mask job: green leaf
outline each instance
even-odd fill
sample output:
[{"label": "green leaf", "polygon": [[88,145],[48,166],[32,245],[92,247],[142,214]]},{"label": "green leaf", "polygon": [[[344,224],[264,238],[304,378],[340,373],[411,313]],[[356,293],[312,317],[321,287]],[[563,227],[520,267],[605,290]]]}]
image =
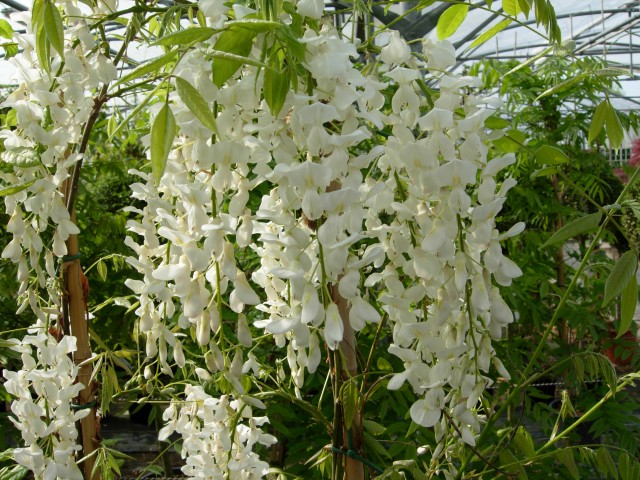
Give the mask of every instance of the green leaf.
[{"label": "green leaf", "polygon": [[27,468],[21,465],[16,465],[12,465],[6,466],[0,469],[0,480],[22,480],[26,478],[29,471]]},{"label": "green leaf", "polygon": [[115,129],[109,136],[107,140],[108,142],[112,140],[139,112],[143,110],[164,84],[160,83],[155,88],[155,89],[148,94],[132,111]]},{"label": "green leaf", "polygon": [[604,379],[612,394],[616,393],[618,379],[616,370],[614,366],[609,359],[601,354],[597,354],[596,358],[598,363],[598,373],[592,378],[595,378],[601,375]]},{"label": "green leaf", "polygon": [[618,470],[620,474],[621,480],[625,480],[629,479],[629,472],[631,468],[631,464],[629,456],[625,451],[618,457]]},{"label": "green leaf", "polygon": [[4,57],[5,61],[17,55],[18,51],[18,43],[9,42],[8,43],[4,43],[0,45],[4,50],[5,52]]},{"label": "green leaf", "polygon": [[606,68],[599,69],[594,72],[594,74],[599,77],[607,77],[628,76],[634,76],[629,70],[623,68],[613,67],[608,67]]},{"label": "green leaf", "polygon": [[370,451],[376,454],[382,458],[391,458],[387,448],[384,446],[377,440],[372,436],[365,431],[363,436],[365,444],[366,451]]},{"label": "green leaf", "polygon": [[598,469],[603,476],[603,478],[608,478],[610,477],[616,479],[618,478],[617,471],[615,464],[611,456],[606,447],[600,447],[596,453],[596,464]]},{"label": "green leaf", "polygon": [[283,28],[277,33],[278,38],[285,44],[287,48],[287,52],[292,54],[298,62],[304,62],[305,60],[306,49],[304,44],[300,42],[298,37],[293,31],[291,27],[287,25],[283,25]]},{"label": "green leaf", "polygon": [[528,17],[531,9],[531,5],[530,0],[518,0],[518,5],[521,10],[524,14],[527,19]]},{"label": "green leaf", "polygon": [[520,5],[518,0],[503,0],[502,5],[504,12],[515,17],[516,16],[523,11],[522,10],[520,6]]},{"label": "green leaf", "polygon": [[126,75],[125,75],[116,82],[114,86],[117,86],[121,84],[132,80],[153,72],[157,72],[162,67],[172,61],[179,51],[177,50],[172,50],[161,56],[147,62],[137,67]]},{"label": "green leaf", "polygon": [[169,46],[180,46],[189,45],[207,40],[218,30],[208,27],[194,27],[175,32],[158,39],[150,45]]},{"label": "green leaf", "polygon": [[5,188],[0,190],[0,197],[15,194],[26,189],[35,183],[36,180],[32,180],[28,182],[23,184],[20,184]]},{"label": "green leaf", "polygon": [[602,217],[601,212],[580,217],[573,221],[565,225],[558,230],[543,244],[541,248],[544,248],[551,245],[564,242],[574,237],[591,231],[597,228]]},{"label": "green leaf", "polygon": [[497,130],[506,128],[512,124],[509,121],[503,118],[497,117],[492,115],[485,120],[485,126],[488,128]]},{"label": "green leaf", "polygon": [[532,438],[529,432],[523,426],[519,426],[517,429],[513,438],[514,447],[527,459],[535,457],[535,449]]},{"label": "green leaf", "polygon": [[374,436],[380,435],[386,431],[386,427],[378,423],[371,420],[363,420],[364,429],[369,433]]},{"label": "green leaf", "polygon": [[588,143],[592,143],[598,136],[604,125],[606,116],[608,102],[605,100],[596,107],[591,123],[589,130],[588,139]]},{"label": "green leaf", "polygon": [[620,256],[608,277],[605,284],[605,291],[604,295],[603,306],[607,305],[613,299],[620,295],[635,274],[637,267],[637,256],[634,250],[628,250]]},{"label": "green leaf", "polygon": [[230,21],[226,24],[229,28],[233,30],[238,29],[246,29],[256,34],[260,33],[264,33],[278,29],[282,27],[282,23],[260,19],[252,18],[239,20]]},{"label": "green leaf", "polygon": [[215,50],[242,58],[232,60],[231,58],[222,58],[218,56],[213,59],[213,82],[220,88],[243,64],[251,51],[254,38],[256,37],[257,33],[249,29],[241,28],[227,30],[221,34],[214,46]]},{"label": "green leaf", "polygon": [[532,180],[536,178],[541,177],[550,176],[558,173],[558,169],[554,166],[550,166],[535,171],[529,176]]},{"label": "green leaf", "polygon": [[626,452],[623,452],[618,458],[618,469],[620,476],[620,480],[637,480],[640,476],[640,464],[634,458],[630,458]]},{"label": "green leaf", "polygon": [[575,462],[574,454],[572,448],[564,448],[566,449],[559,450],[556,454],[556,459],[560,461],[565,467],[574,479],[579,480],[580,476],[578,468]]},{"label": "green leaf", "polygon": [[340,396],[342,404],[345,425],[348,430],[351,426],[358,407],[359,395],[358,388],[355,380],[349,378],[342,386],[340,392]]},{"label": "green leaf", "polygon": [[43,19],[43,15],[45,0],[34,0],[32,8],[31,19],[33,32],[37,30],[37,26],[42,24]]},{"label": "green leaf", "polygon": [[562,390],[561,397],[561,403],[559,415],[563,420],[574,417],[576,414],[576,412],[573,405],[572,406],[571,397],[567,390]]},{"label": "green leaf", "polygon": [[98,274],[98,275],[103,282],[107,279],[108,270],[107,266],[104,261],[99,261],[96,266]]},{"label": "green leaf", "polygon": [[176,127],[175,120],[169,105],[165,103],[154,121],[151,131],[151,161],[152,171],[158,185],[166,167],[166,162],[174,140]]},{"label": "green leaf", "polygon": [[53,2],[49,0],[46,0],[44,6],[43,17],[46,34],[51,44],[61,57],[64,58],[64,29],[61,16],[59,11]]},{"label": "green leaf", "polygon": [[505,153],[515,153],[521,149],[526,140],[526,135],[518,130],[513,129],[506,132],[505,136],[502,137],[493,141],[494,145],[498,148]]},{"label": "green leaf", "polygon": [[115,130],[117,125],[116,124],[117,119],[116,118],[116,113],[114,112],[109,118],[107,125],[107,134],[110,138],[112,136]]},{"label": "green leaf", "polygon": [[582,73],[564,81],[546,90],[537,97],[534,101],[537,101],[542,98],[547,96],[554,95],[565,90],[569,87],[582,81],[585,77],[589,76],[585,73]]},{"label": "green leaf", "polygon": [[616,338],[618,338],[628,331],[633,320],[638,301],[638,285],[636,276],[634,274],[623,290],[621,296],[621,319]]},{"label": "green leaf", "polygon": [[36,31],[36,53],[40,66],[48,73],[50,73],[50,44],[45,28],[44,21],[38,24]]},{"label": "green leaf", "polygon": [[607,109],[605,115],[606,132],[612,148],[616,149],[620,147],[624,138],[624,130],[617,113],[609,101],[607,101],[608,108]]},{"label": "green leaf", "polygon": [[526,473],[521,463],[515,456],[512,451],[508,448],[502,448],[499,452],[499,456],[500,464],[506,471],[512,473],[519,478],[527,478]]},{"label": "green leaf", "polygon": [[563,151],[559,148],[548,145],[542,145],[535,153],[535,157],[538,162],[542,164],[555,165],[564,163],[568,163],[569,159]]},{"label": "green leaf", "polygon": [[283,106],[290,88],[290,77],[288,73],[289,72],[272,69],[267,69],[265,72],[264,83],[263,87],[265,99],[274,117],[278,116]]},{"label": "green leaf", "polygon": [[244,56],[238,55],[231,53],[222,51],[214,50],[208,50],[207,54],[215,60],[218,59],[230,62],[236,63],[240,66],[245,64],[267,69],[270,67],[264,63],[254,59]]},{"label": "green leaf", "polygon": [[492,38],[512,23],[512,19],[505,19],[498,23],[488,30],[484,32],[479,36],[469,45],[468,50],[483,44],[487,41]]},{"label": "green leaf", "polygon": [[18,147],[5,151],[1,158],[7,163],[20,168],[28,168],[36,166],[40,163],[40,156],[34,148],[28,147]]},{"label": "green leaf", "polygon": [[437,35],[439,40],[443,40],[454,34],[466,18],[469,8],[469,4],[456,4],[451,6],[441,14],[438,20],[436,28]]},{"label": "green leaf", "polygon": [[551,51],[555,48],[553,46],[547,48],[538,54],[528,59],[524,62],[518,65],[509,71],[503,76],[509,75],[533,63],[539,59],[547,55]]},{"label": "green leaf", "polygon": [[178,94],[181,99],[193,114],[200,120],[202,124],[213,132],[217,134],[217,127],[215,117],[207,102],[198,91],[198,90],[185,80],[177,76],[175,80]]},{"label": "green leaf", "polygon": [[0,19],[0,36],[7,39],[12,39],[13,35],[13,30],[10,24],[6,20],[2,19]]},{"label": "green leaf", "polygon": [[393,367],[392,366],[385,358],[381,357],[379,357],[376,361],[376,365],[379,370],[382,371],[393,371]]}]

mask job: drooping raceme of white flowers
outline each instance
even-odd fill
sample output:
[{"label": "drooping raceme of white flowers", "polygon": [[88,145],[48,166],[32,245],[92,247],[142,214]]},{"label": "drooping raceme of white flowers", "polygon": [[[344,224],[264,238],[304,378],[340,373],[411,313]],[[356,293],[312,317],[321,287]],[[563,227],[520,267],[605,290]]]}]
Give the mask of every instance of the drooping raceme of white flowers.
[{"label": "drooping raceme of white flowers", "polygon": [[167,423],[159,433],[159,440],[166,440],[174,431],[182,437],[182,451],[187,463],[181,470],[190,477],[205,480],[227,478],[231,480],[260,479],[268,473],[269,465],[260,459],[253,449],[255,444],[270,446],[276,442],[276,438],[263,432],[259,427],[268,421],[267,417],[252,417],[252,407],[264,409],[264,404],[258,400],[249,398],[230,399],[226,394],[216,399],[207,394],[201,386],[187,386],[185,390],[185,403],[172,403],[164,412],[163,419]]},{"label": "drooping raceme of white flowers", "polygon": [[75,453],[81,448],[77,443],[78,432],[75,427],[75,423],[86,416],[91,410],[85,409],[74,411],[72,401],[84,387],[75,381],[79,369],[68,356],[77,349],[74,336],[65,336],[59,343],[49,334],[35,327],[21,342],[14,342],[13,349],[21,354],[23,366],[19,371],[4,371],[6,391],[14,397],[11,408],[14,417],[9,417],[21,434],[26,447],[14,449],[14,460],[32,471],[36,478],[82,480],[83,477],[75,462]]},{"label": "drooping raceme of white flowers", "polygon": [[67,336],[58,341],[49,331],[62,311],[62,296],[57,269],[58,263],[67,252],[66,241],[70,235],[79,233],[66,207],[62,192],[63,187],[80,156],[73,149],[81,140],[84,128],[94,105],[93,96],[98,85],[115,79],[116,69],[96,47],[96,41],[79,9],[68,2],[66,28],[64,34],[64,61],[53,51],[49,73],[39,65],[30,14],[17,14],[15,19],[26,25],[26,34],[14,34],[21,51],[11,59],[19,86],[3,103],[3,107],[12,107],[16,113],[17,128],[0,131],[6,151],[2,155],[2,161],[13,169],[3,168],[0,177],[5,186],[15,188],[19,192],[4,196],[5,211],[10,218],[6,228],[14,237],[2,251],[2,257],[18,264],[20,311],[30,308],[38,320],[23,341],[11,347],[22,354],[23,367],[17,371],[4,370],[5,388],[15,399],[12,404],[13,422],[21,432],[26,447],[15,449],[15,461],[31,470],[37,479],[83,479],[76,462],[81,455],[76,422],[90,413],[88,409],[73,411],[72,402],[84,386],[76,380],[78,369],[71,358],[76,349],[75,337]]},{"label": "drooping raceme of white flowers", "polygon": [[[212,81],[212,50],[219,33],[182,56],[173,74],[193,85],[216,112],[217,133],[204,126],[172,89],[168,100],[179,130],[159,184],[147,169],[134,170],[140,181],[132,185],[133,196],[144,206],[129,209],[136,217],[127,223],[130,234],[125,241],[135,254],[127,260],[141,275],[126,282],[138,299],[139,332],[146,337],[146,354],[167,374],[189,362],[202,382],[220,371],[235,393],[216,398],[199,386],[187,386],[184,398],[167,408],[162,439],[177,431],[183,438],[184,473],[194,478],[216,478],[217,472],[233,472],[231,478],[262,478],[268,466],[251,450],[256,443],[268,446],[275,440],[260,429],[267,419],[251,415],[262,404],[245,390],[240,376],[260,369],[255,357],[244,352],[253,345],[250,324],[267,332],[282,349],[296,389],[303,389],[305,372],[315,372],[328,349],[340,349],[345,323],[330,292],[333,285],[348,303],[350,326],[357,332],[386,318],[394,335],[388,351],[404,362],[404,370],[393,375],[387,387],[397,390],[407,381],[417,396],[409,414],[417,424],[435,429],[437,440],[449,445],[452,435],[473,446],[483,419],[479,399],[489,383],[492,365],[500,375],[509,376],[491,346],[513,317],[494,283],[506,286],[522,271],[501,252],[500,241],[523,230],[520,224],[501,234],[494,224],[514,180],[499,175],[515,158],[492,155],[487,142],[501,136],[484,125],[496,105],[492,99],[472,95],[478,79],[443,73],[455,60],[453,47],[447,42],[424,42],[424,60],[413,54],[397,32],[391,32],[377,63],[367,66],[366,74],[356,68],[357,48],[327,24],[317,31],[308,27],[300,41],[306,49],[304,67],[311,76],[298,78],[297,90],[290,90],[278,115],[274,117],[263,95],[264,71],[246,64],[219,89]],[[115,68],[101,53],[91,52],[93,38],[78,12],[76,17],[67,27],[65,64],[52,64],[55,79],[38,68],[30,32],[19,37],[24,50],[15,60],[21,85],[6,103],[18,112],[18,129],[5,135],[5,162],[39,151],[41,162],[16,164],[13,174],[1,173],[3,182],[29,186],[4,200],[14,238],[1,255],[19,264],[21,293],[45,326],[54,308],[41,309],[35,292],[55,279],[54,258],[65,255],[64,239],[76,232],[58,191],[78,157],[68,152],[80,139],[96,87],[116,78]],[[200,7],[211,27],[222,28],[230,12],[222,2],[202,0]],[[192,330],[197,343],[207,350],[202,365],[184,353],[178,329]],[[298,2],[299,14],[319,19],[323,8],[315,1]],[[237,260],[251,251],[259,256],[260,268],[246,273]],[[222,335],[223,307],[233,311],[235,338]],[[249,57],[260,62],[266,34],[258,34]],[[54,244],[46,246],[40,236],[51,228]],[[51,306],[57,306],[56,292],[50,288]],[[32,425],[18,416],[24,432]],[[71,37],[81,40],[71,49]]]}]

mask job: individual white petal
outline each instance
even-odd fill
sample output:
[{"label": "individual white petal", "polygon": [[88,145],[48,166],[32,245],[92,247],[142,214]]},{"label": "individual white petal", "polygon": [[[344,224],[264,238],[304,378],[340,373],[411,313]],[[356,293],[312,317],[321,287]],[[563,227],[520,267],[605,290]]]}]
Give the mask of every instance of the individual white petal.
[{"label": "individual white petal", "polygon": [[360,279],[360,275],[359,271],[355,270],[349,270],[340,280],[338,286],[339,292],[342,297],[348,299],[354,298],[358,292],[358,286]]},{"label": "individual white petal", "polygon": [[307,284],[304,289],[302,300],[302,307],[301,320],[303,324],[308,324],[317,319],[322,310],[322,306],[318,299],[316,288],[311,284]]},{"label": "individual white petal", "polygon": [[434,42],[430,39],[425,39],[423,42],[423,51],[427,59],[427,66],[434,74],[444,70],[449,67],[455,65],[456,59],[455,49],[449,41],[443,40],[445,41]]},{"label": "individual white petal", "polygon": [[159,267],[154,271],[152,275],[155,279],[167,281],[170,281],[186,275],[189,269],[187,265],[183,263],[179,263],[177,264],[171,264],[163,265]]},{"label": "individual white petal", "polygon": [[315,188],[313,188],[305,191],[303,195],[301,206],[303,211],[307,218],[311,220],[315,220],[319,219],[322,215],[324,211],[322,205],[321,196]]},{"label": "individual white petal", "polygon": [[410,416],[415,423],[427,428],[434,426],[439,420],[441,416],[441,409],[434,409],[430,407],[425,399],[420,399],[413,404],[410,409]]},{"label": "individual white petal", "polygon": [[405,370],[405,371],[395,374],[390,380],[387,386],[387,389],[392,390],[397,390],[402,387],[402,386],[408,377],[410,372],[409,370]]},{"label": "individual white petal", "polygon": [[321,351],[318,337],[315,333],[311,333],[309,340],[309,348],[307,369],[310,373],[314,373],[319,365],[321,360]]},{"label": "individual white petal", "polygon": [[238,271],[234,283],[235,291],[238,298],[243,304],[252,305],[256,305],[260,303],[260,298],[251,287],[246,278],[244,272]]},{"label": "individual white petal", "polygon": [[237,335],[238,339],[242,345],[248,348],[252,346],[252,337],[247,321],[245,314],[239,314],[238,316]]},{"label": "individual white petal", "polygon": [[411,57],[411,51],[408,45],[401,37],[398,31],[393,30],[390,33],[389,43],[381,49],[381,58],[383,62],[389,65],[399,64],[407,62]]},{"label": "individual white petal", "polygon": [[176,340],[175,342],[173,355],[177,365],[181,368],[184,367],[185,363],[186,363],[184,354],[181,343],[180,341]]},{"label": "individual white petal", "polygon": [[519,222],[514,225],[506,232],[498,236],[498,240],[501,240],[515,236],[516,236],[523,232],[527,225],[523,222]]},{"label": "individual white petal", "polygon": [[338,307],[335,303],[331,302],[326,309],[324,331],[325,340],[328,346],[332,350],[337,349],[340,342],[342,341],[344,332],[344,327]]},{"label": "individual white petal", "polygon": [[491,315],[492,321],[497,322],[501,326],[507,325],[513,321],[513,314],[511,310],[501,296],[499,290],[494,287],[491,291],[490,295],[491,307]]},{"label": "individual white petal", "polygon": [[324,0],[300,0],[297,5],[297,11],[300,15],[311,18],[316,19],[320,19],[324,11]]},{"label": "individual white petal", "polygon": [[12,262],[17,263],[19,262],[22,255],[22,249],[20,244],[20,240],[18,237],[14,237],[7,245],[2,252],[1,258],[10,259]]},{"label": "individual white petal", "polygon": [[381,319],[379,312],[371,304],[360,297],[357,296],[350,299],[351,307],[349,311],[349,318],[351,326],[355,331],[359,331],[363,329],[366,323],[379,323]]}]

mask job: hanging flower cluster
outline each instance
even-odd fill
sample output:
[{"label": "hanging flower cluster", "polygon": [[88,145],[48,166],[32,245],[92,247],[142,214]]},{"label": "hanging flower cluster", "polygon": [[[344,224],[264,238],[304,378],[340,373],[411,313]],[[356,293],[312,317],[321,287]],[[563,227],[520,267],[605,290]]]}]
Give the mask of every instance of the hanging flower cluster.
[{"label": "hanging flower cluster", "polygon": [[187,386],[185,390],[185,400],[183,404],[172,403],[164,412],[163,419],[167,423],[159,433],[159,440],[166,440],[174,431],[182,437],[182,455],[186,460],[186,464],[181,470],[192,478],[212,480],[222,478],[249,480],[261,478],[268,473],[269,465],[260,459],[253,449],[255,444],[270,446],[276,442],[276,438],[263,432],[260,427],[267,421],[267,417],[252,417],[252,408],[266,408],[259,400],[246,397],[234,400],[225,395],[215,399],[207,394],[201,386]]},{"label": "hanging flower cluster", "polygon": [[[164,371],[170,373],[168,345],[183,350],[166,320],[176,316],[179,327],[193,328],[199,345],[208,346],[209,371],[225,371],[241,395],[240,368],[231,376],[228,365],[247,365],[238,346],[252,346],[246,315],[247,306],[258,311],[253,324],[273,336],[277,345],[285,348],[295,387],[302,388],[305,371],[314,372],[322,358],[322,341],[332,350],[339,348],[344,334],[344,321],[331,294],[333,285],[348,302],[350,326],[357,332],[386,315],[394,328],[390,352],[405,361],[405,371],[393,377],[388,388],[396,389],[408,380],[419,398],[410,410],[413,421],[427,427],[435,426],[439,440],[443,438],[449,421],[454,422],[464,441],[472,445],[482,420],[476,408],[489,380],[492,363],[503,376],[508,376],[490,344],[514,318],[491,280],[505,286],[522,273],[501,251],[499,241],[522,230],[522,224],[501,235],[495,228],[495,219],[514,180],[497,181],[499,172],[515,160],[512,156],[489,159],[487,141],[502,134],[488,131],[484,121],[494,112],[484,107],[494,101],[466,93],[478,85],[475,78],[444,75],[440,71],[456,62],[451,44],[425,42],[424,51],[429,77],[441,85],[432,107],[419,91],[423,65],[395,31],[381,53],[382,63],[367,76],[354,67],[357,49],[326,25],[319,32],[308,28],[300,40],[306,51],[303,65],[312,77],[288,92],[278,115],[274,115],[266,100],[266,73],[245,65],[221,88],[212,81],[210,47],[217,39],[216,35],[183,58],[175,70],[176,85],[167,102],[180,132],[159,182],[152,174],[136,172],[144,181],[133,186],[134,196],[146,203],[128,229],[140,240],[126,239],[138,256],[128,260],[144,277],[128,283],[140,299],[140,329],[147,337],[147,355],[158,357]],[[219,108],[214,132],[180,98],[180,81],[194,85],[209,105]],[[249,278],[237,265],[237,254],[249,248],[259,255],[261,266]],[[221,334],[222,304],[236,313],[236,345]],[[257,35],[251,55],[258,60],[268,35]],[[264,191],[259,204],[249,204],[251,190]],[[179,367],[185,362],[182,353],[175,357]],[[386,90],[394,90],[387,109]],[[217,10],[210,20],[218,25]]]},{"label": "hanging flower cluster", "polygon": [[36,478],[83,479],[77,464],[78,452],[76,422],[90,413],[88,409],[72,411],[72,401],[84,387],[76,379],[78,370],[70,356],[76,349],[76,337],[66,335],[58,342],[48,331],[62,331],[61,325],[54,326],[63,309],[57,264],[67,252],[66,242],[70,235],[79,233],[65,202],[71,172],[82,156],[75,153],[82,140],[85,125],[94,107],[93,92],[100,85],[116,78],[116,68],[100,51],[81,10],[68,3],[66,28],[45,44],[43,10],[47,10],[47,22],[63,20],[52,2],[39,1],[42,15],[18,14],[12,19],[26,24],[26,33],[13,35],[22,51],[11,60],[19,86],[1,106],[14,109],[17,128],[0,131],[5,150],[0,157],[6,166],[0,173],[0,178],[10,191],[4,197],[5,212],[10,216],[6,229],[14,237],[2,251],[1,257],[16,263],[21,302],[19,313],[30,307],[38,319],[25,338],[13,348],[22,354],[23,368],[16,372],[4,370],[6,390],[16,398],[12,404],[13,422],[21,432],[26,448],[18,448],[13,452],[16,462],[30,469]]},{"label": "hanging flower cluster", "polygon": [[14,34],[22,52],[9,60],[15,69],[19,86],[1,106],[13,108],[16,113],[17,128],[0,132],[6,150],[2,155],[2,161],[14,167],[12,172],[0,171],[0,179],[18,192],[4,197],[6,212],[10,217],[6,230],[13,234],[13,240],[2,250],[2,257],[19,264],[18,279],[21,283],[19,294],[24,296],[41,320],[45,322],[45,316],[32,298],[33,292],[28,286],[30,272],[35,272],[39,287],[45,287],[48,279],[55,278],[55,258],[67,254],[65,242],[70,235],[79,233],[70,216],[64,201],[64,187],[72,168],[82,158],[73,150],[81,141],[84,125],[88,120],[94,105],[92,93],[99,84],[108,82],[116,78],[116,70],[112,63],[100,52],[84,18],[71,8],[67,29],[55,45],[61,51],[43,65],[43,58],[36,44],[35,30],[42,27],[43,21],[21,13],[15,20],[21,20],[28,26],[25,34]]},{"label": "hanging flower cluster", "polygon": [[78,368],[68,356],[76,350],[75,337],[67,336],[58,342],[42,328],[35,328],[20,342],[15,342],[11,348],[21,354],[23,366],[19,371],[4,370],[3,374],[6,380],[4,384],[5,390],[15,398],[11,406],[11,410],[15,417],[9,417],[20,432],[26,447],[14,449],[14,458],[17,463],[26,467],[34,473],[36,478],[82,480],[82,475],[76,464],[76,453],[81,447],[77,443],[77,434],[75,423],[87,415],[90,411],[85,408],[74,412],[72,401],[83,388],[82,384],[76,382]]},{"label": "hanging flower cluster", "polygon": [[[255,357],[244,350],[253,346],[250,324],[265,331],[284,350],[295,388],[302,389],[305,373],[317,370],[325,349],[344,349],[345,326],[357,332],[386,318],[393,334],[389,351],[404,362],[404,370],[391,378],[390,390],[409,383],[418,398],[409,411],[414,422],[435,429],[438,442],[452,444],[448,432],[470,445],[481,426],[480,396],[490,381],[490,365],[508,377],[491,344],[513,318],[494,283],[507,286],[522,271],[501,252],[500,241],[522,230],[521,224],[502,234],[494,226],[513,180],[499,178],[499,172],[515,160],[512,156],[494,157],[487,143],[503,134],[484,126],[495,100],[472,95],[478,80],[444,73],[456,60],[451,43],[424,41],[422,55],[414,55],[399,34],[392,31],[376,62],[356,69],[359,51],[329,24],[313,28],[292,21],[293,15],[321,19],[322,2],[302,0],[278,22],[256,20],[254,10],[236,5],[233,11],[221,1],[200,0],[199,9],[211,28],[198,43],[157,64],[167,92],[163,100],[152,107],[153,124],[149,140],[152,171],[133,170],[141,180],[130,187],[140,207],[131,207],[126,243],[134,253],[127,261],[140,275],[126,283],[138,299],[139,332],[146,337],[146,353],[166,375],[191,363],[201,381],[220,371],[234,393],[215,399],[201,387],[186,386],[185,396],[167,408],[162,438],[175,431],[183,436],[184,473],[195,478],[215,478],[215,472],[229,471],[233,478],[261,478],[267,467],[252,450],[255,444],[271,445],[274,439],[259,430],[266,417],[254,417],[241,375],[260,370]],[[14,238],[1,255],[19,264],[21,291],[44,325],[57,309],[55,290],[50,286],[53,308],[41,309],[36,290],[54,283],[54,258],[66,255],[65,239],[76,232],[60,192],[79,156],[73,153],[93,108],[92,91],[116,78],[115,66],[98,50],[80,11],[67,2],[69,21],[62,40],[51,44],[63,52],[46,67],[30,33],[18,37],[24,52],[14,59],[22,84],[5,104],[17,110],[18,129],[5,133],[4,161],[16,165],[12,174],[1,173],[3,182],[21,186],[4,200]],[[247,58],[243,64],[219,54],[231,37],[244,39],[246,50],[230,52]],[[187,353],[180,330],[190,330],[205,353],[203,362]],[[249,274],[239,263],[248,252],[259,257],[260,267]],[[103,2],[93,13],[95,19],[117,7]],[[230,337],[221,326],[232,315],[234,335]],[[337,297],[346,301],[347,313],[339,309]],[[265,51],[280,52],[264,63]],[[36,272],[37,283],[29,283],[30,269]],[[17,417],[26,430],[32,428],[25,418]]]}]

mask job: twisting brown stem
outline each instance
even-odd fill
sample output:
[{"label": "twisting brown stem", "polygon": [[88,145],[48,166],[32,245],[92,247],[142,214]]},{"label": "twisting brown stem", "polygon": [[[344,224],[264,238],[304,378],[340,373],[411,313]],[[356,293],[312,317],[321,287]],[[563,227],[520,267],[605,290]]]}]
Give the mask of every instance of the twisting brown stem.
[{"label": "twisting brown stem", "polygon": [[[94,106],[85,127],[83,135],[77,153],[83,155],[86,151],[94,124],[98,117],[102,107],[107,100],[107,92],[108,86],[104,85],[99,93],[94,100]],[[75,209],[75,204],[79,187],[79,181],[83,160],[81,157],[74,167],[72,178],[67,191],[68,195],[66,205],[70,215],[72,215]]]}]

